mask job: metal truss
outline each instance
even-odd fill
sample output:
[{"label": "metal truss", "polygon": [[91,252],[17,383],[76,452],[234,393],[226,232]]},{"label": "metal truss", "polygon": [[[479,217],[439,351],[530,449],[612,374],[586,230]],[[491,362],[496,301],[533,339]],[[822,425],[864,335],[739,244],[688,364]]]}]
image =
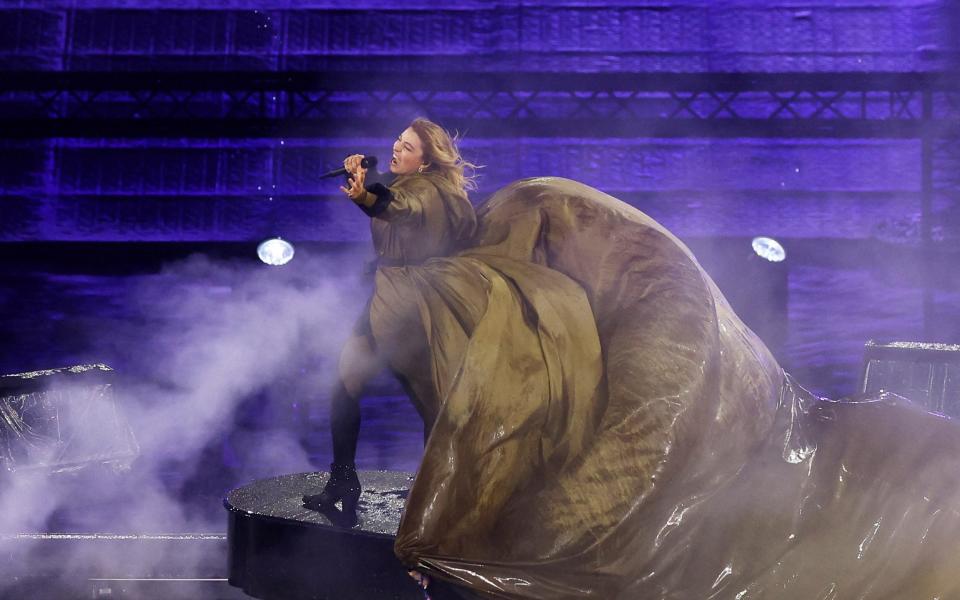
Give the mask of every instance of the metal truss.
[{"label": "metal truss", "polygon": [[[907,138],[919,140],[921,234],[925,265],[932,264],[935,254],[933,241],[934,201],[957,187],[955,176],[934,182],[934,159],[957,162],[955,140],[960,134],[960,78],[954,73],[789,73],[713,74],[653,73],[632,74],[524,73],[452,72],[423,74],[264,72],[150,73],[0,72],[0,130],[5,138],[37,139],[52,138],[341,138],[359,136],[379,138],[404,126],[412,116],[425,115],[476,138],[556,137],[579,138],[654,138],[779,137],[802,138]],[[923,304],[925,328],[933,333],[933,268],[925,266]]]},{"label": "metal truss", "polygon": [[960,122],[960,79],[947,73],[821,73],[690,74],[672,73],[617,74],[517,74],[473,73],[409,75],[367,73],[359,77],[340,73],[217,72],[209,73],[68,73],[4,73],[0,78],[0,122],[6,137],[319,137],[357,135],[377,136],[414,115],[428,115],[476,137],[546,136],[587,137],[935,137],[955,133]]}]

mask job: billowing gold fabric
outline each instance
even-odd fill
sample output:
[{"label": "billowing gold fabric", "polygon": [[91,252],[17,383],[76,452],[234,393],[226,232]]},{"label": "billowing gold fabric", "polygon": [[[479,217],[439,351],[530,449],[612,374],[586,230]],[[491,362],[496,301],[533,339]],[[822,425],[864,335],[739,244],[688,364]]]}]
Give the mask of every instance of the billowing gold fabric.
[{"label": "billowing gold fabric", "polygon": [[[433,427],[397,536],[396,553],[404,562],[488,596],[515,598],[824,599],[960,598],[960,435],[952,422],[887,396],[839,404],[813,397],[785,375],[762,343],[743,325],[683,244],[645,214],[596,190],[566,179],[543,178],[520,181],[502,190],[480,208],[473,242],[456,254],[378,269],[369,320],[377,346],[409,384],[419,411]],[[417,201],[424,207],[456,206],[460,212],[430,223],[402,212],[373,227],[426,228],[421,239],[466,241],[471,217],[441,184],[426,185],[418,179]],[[384,230],[375,241],[399,237]]]}]

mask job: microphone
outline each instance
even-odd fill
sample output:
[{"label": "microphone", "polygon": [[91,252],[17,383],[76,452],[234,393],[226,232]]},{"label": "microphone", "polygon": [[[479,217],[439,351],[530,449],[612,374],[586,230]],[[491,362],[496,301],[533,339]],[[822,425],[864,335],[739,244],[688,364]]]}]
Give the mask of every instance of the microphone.
[{"label": "microphone", "polygon": [[[372,169],[376,167],[378,161],[376,156],[364,156],[361,161],[361,167],[368,169]],[[328,172],[321,175],[319,179],[323,179],[347,175],[348,171],[344,168],[340,168]]]}]

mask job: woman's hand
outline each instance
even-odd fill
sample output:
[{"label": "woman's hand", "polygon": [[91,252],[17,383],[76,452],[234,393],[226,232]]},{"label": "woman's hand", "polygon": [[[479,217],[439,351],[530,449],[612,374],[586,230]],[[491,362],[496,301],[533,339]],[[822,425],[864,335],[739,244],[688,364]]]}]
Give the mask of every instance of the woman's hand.
[{"label": "woman's hand", "polygon": [[423,591],[425,599],[429,600],[430,597],[427,591],[430,584],[430,577],[416,570],[409,570],[408,575],[413,578]]},{"label": "woman's hand", "polygon": [[365,187],[365,176],[367,169],[361,166],[361,162],[364,156],[358,154],[347,157],[344,161],[344,168],[349,172],[348,183],[348,187],[342,185],[340,188],[349,198],[355,202],[366,204],[367,194]]},{"label": "woman's hand", "polygon": [[359,154],[355,154],[347,157],[343,162],[344,168],[352,175],[357,173],[362,167],[362,161],[364,156]]}]

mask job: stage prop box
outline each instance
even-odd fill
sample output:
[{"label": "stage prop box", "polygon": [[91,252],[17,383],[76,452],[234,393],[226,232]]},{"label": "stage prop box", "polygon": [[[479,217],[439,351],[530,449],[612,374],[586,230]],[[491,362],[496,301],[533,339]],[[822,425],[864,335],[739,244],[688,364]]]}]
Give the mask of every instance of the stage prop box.
[{"label": "stage prop box", "polygon": [[7,472],[42,472],[55,473],[72,471],[95,465],[105,466],[121,470],[128,468],[139,452],[139,447],[114,393],[114,371],[106,365],[92,364],[0,376],[0,470]]},{"label": "stage prop box", "polygon": [[907,398],[931,411],[956,418],[960,416],[960,345],[913,342],[897,342],[881,343],[870,341],[865,345],[864,364],[859,389],[861,393],[872,394],[882,391],[892,392]]}]

